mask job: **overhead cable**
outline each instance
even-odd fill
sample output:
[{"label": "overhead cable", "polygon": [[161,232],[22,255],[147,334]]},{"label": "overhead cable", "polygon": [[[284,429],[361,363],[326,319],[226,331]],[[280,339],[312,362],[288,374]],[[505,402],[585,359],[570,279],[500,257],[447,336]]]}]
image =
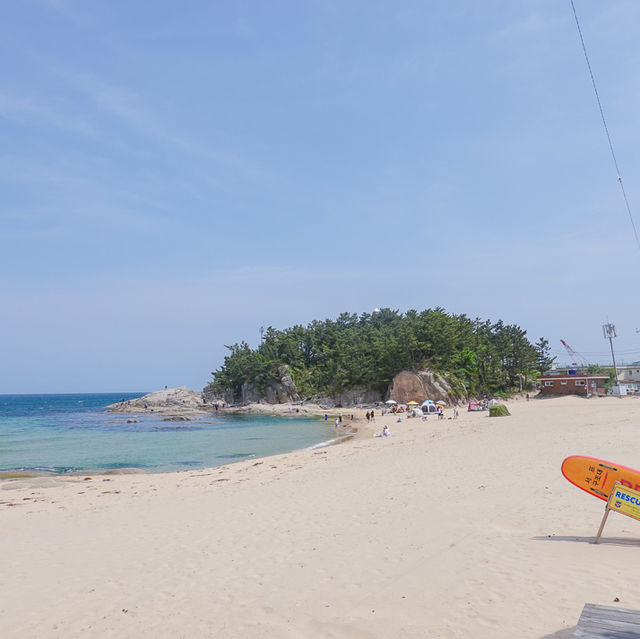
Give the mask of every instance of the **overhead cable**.
[{"label": "overhead cable", "polygon": [[586,62],[596,98],[602,121],[608,142],[614,165],[617,173],[617,177],[622,193],[637,245],[640,250],[640,241],[627,196],[624,186],[622,176],[619,168],[612,141],[606,121],[595,79],[591,66],[585,43],[573,0],[570,0],[577,28]]}]

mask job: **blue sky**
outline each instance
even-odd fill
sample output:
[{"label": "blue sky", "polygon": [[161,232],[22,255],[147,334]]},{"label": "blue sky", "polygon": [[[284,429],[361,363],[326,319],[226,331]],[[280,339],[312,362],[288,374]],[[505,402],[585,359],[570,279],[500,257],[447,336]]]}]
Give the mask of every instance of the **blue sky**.
[{"label": "blue sky", "polygon": [[[600,325],[608,319],[617,325],[619,360],[640,360],[640,321],[636,291],[640,256],[622,199],[568,0],[403,1],[143,2],[60,0],[24,0],[0,4],[0,330],[0,393],[153,390],[168,385],[204,386],[225,355],[224,345],[245,339],[256,345],[260,326],[285,326],[383,306],[403,310],[442,306],[449,311],[521,325],[533,340],[544,335],[565,362],[560,338],[593,361],[609,360]],[[632,0],[575,0],[632,211],[640,211],[639,112],[640,4]]]}]

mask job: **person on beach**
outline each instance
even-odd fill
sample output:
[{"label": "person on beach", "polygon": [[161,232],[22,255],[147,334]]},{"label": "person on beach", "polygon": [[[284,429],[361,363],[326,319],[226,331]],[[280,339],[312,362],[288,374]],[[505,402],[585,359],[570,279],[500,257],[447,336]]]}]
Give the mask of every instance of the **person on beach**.
[{"label": "person on beach", "polygon": [[389,429],[387,425],[386,425],[383,427],[382,434],[383,437],[387,437],[390,436],[390,432]]},{"label": "person on beach", "polygon": [[340,421],[339,418],[336,418],[335,424],[335,428],[338,429],[340,425]]},{"label": "person on beach", "polygon": [[370,422],[370,415],[369,411],[367,411],[365,417],[366,415],[367,422]]},{"label": "person on beach", "polygon": [[454,419],[457,419],[459,415],[458,407],[457,404],[454,408],[453,415]]},{"label": "person on beach", "polygon": [[324,415],[324,420],[327,421],[328,419],[328,415],[326,412]]}]

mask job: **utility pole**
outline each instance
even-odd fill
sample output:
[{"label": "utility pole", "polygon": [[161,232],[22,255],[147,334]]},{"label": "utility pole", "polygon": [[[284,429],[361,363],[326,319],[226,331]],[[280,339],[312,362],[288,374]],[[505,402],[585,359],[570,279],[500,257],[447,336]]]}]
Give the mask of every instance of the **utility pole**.
[{"label": "utility pole", "polygon": [[603,325],[603,333],[605,339],[609,339],[611,351],[614,370],[615,383],[618,385],[618,380],[616,364],[613,346],[612,339],[616,337],[616,333],[615,324],[608,323]]}]

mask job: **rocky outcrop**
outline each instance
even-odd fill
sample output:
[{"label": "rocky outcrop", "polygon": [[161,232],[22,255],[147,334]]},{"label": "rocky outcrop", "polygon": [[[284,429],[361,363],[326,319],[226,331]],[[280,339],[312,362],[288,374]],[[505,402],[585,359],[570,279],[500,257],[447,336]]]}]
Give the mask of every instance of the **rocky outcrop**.
[{"label": "rocky outcrop", "polygon": [[[267,383],[263,394],[255,385],[247,381],[242,385],[239,398],[229,391],[223,395],[213,391],[211,387],[205,388],[203,392],[207,407],[216,404],[223,406],[235,406],[239,411],[242,406],[253,405],[252,412],[255,412],[255,405],[265,404],[273,406],[283,404],[294,404],[301,406],[311,403],[324,410],[336,408],[345,408],[362,405],[369,407],[382,402],[385,398],[381,392],[364,388],[347,390],[334,397],[326,397],[317,395],[301,400],[288,366],[284,365],[277,368],[277,378]],[[458,399],[451,386],[443,376],[429,369],[416,373],[405,371],[398,373],[394,378],[388,390],[388,397],[399,403],[406,403],[410,401],[422,402],[426,399],[449,401]]]},{"label": "rocky outcrop", "polygon": [[259,402],[261,399],[261,394],[258,390],[253,384],[246,380],[241,387],[241,391],[240,404],[246,404],[255,402]]},{"label": "rocky outcrop", "polygon": [[237,405],[255,404],[265,402],[269,404],[281,404],[301,401],[297,389],[287,364],[277,368],[277,378],[267,383],[264,393],[259,390],[257,386],[247,380],[243,383],[238,397],[230,390],[223,394],[215,391],[209,386],[203,390],[204,401],[208,404]]},{"label": "rocky outcrop", "polygon": [[202,393],[205,404],[211,406],[215,405],[222,406],[227,406],[235,403],[233,391],[230,389],[223,393],[215,390],[210,384],[203,389]]},{"label": "rocky outcrop", "polygon": [[296,386],[291,376],[289,367],[285,365],[278,367],[278,373],[279,381],[275,381],[268,384],[266,388],[265,398],[267,403],[272,404],[276,404],[290,402],[295,402],[300,400]]},{"label": "rocky outcrop", "polygon": [[378,391],[363,389],[350,389],[335,397],[323,397],[315,398],[317,402],[321,407],[329,409],[330,408],[352,407],[361,405],[369,407],[382,401],[382,394]]},{"label": "rocky outcrop", "polygon": [[389,393],[389,398],[397,402],[406,404],[410,401],[415,401],[421,403],[427,399],[431,399],[435,401],[444,401],[448,402],[455,398],[452,388],[446,380],[440,375],[430,370],[426,370],[418,373],[414,373],[406,371],[398,373],[394,378],[391,385]]},{"label": "rocky outcrop", "polygon": [[121,402],[107,406],[105,410],[115,412],[152,412],[181,414],[179,413],[202,412],[206,410],[203,394],[183,386],[177,388],[161,390],[134,399]]}]

